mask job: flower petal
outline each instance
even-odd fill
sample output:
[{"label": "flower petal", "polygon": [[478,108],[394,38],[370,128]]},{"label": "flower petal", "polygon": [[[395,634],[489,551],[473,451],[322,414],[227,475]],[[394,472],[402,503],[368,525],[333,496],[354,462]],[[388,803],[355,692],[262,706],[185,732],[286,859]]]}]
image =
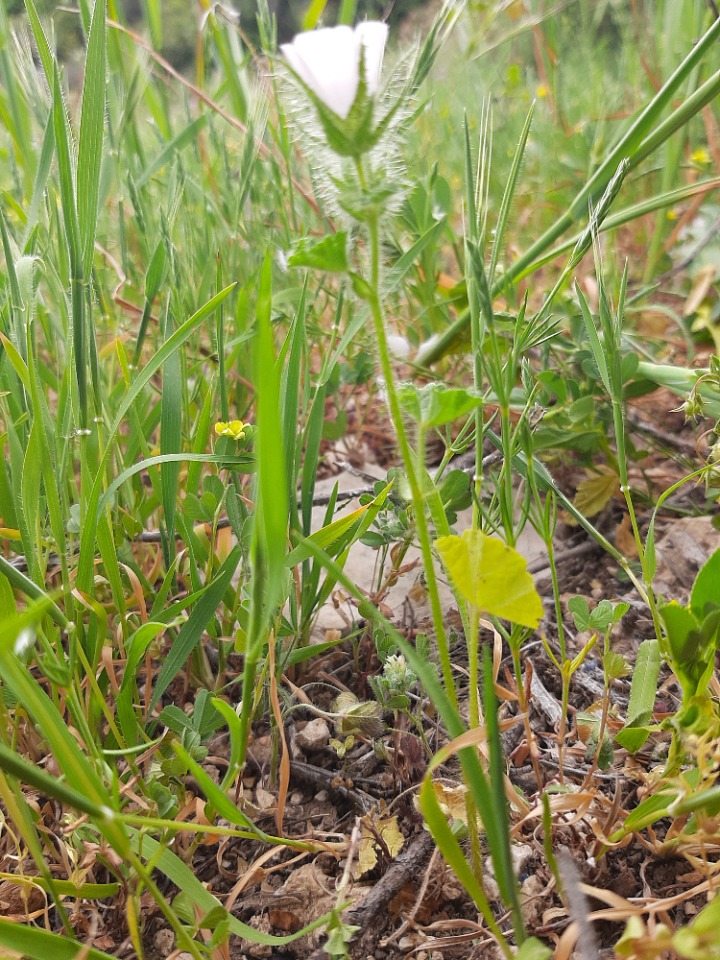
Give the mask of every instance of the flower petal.
[{"label": "flower petal", "polygon": [[341,25],[298,34],[291,44],[282,45],[281,49],[291,67],[301,79],[326,106],[343,119],[347,117],[356,95],[359,81],[360,36],[348,26]]},{"label": "flower petal", "polygon": [[377,92],[382,65],[385,47],[388,35],[388,29],[387,24],[377,21],[366,21],[356,26],[355,33],[363,47],[365,52],[365,77],[368,93],[371,97]]}]

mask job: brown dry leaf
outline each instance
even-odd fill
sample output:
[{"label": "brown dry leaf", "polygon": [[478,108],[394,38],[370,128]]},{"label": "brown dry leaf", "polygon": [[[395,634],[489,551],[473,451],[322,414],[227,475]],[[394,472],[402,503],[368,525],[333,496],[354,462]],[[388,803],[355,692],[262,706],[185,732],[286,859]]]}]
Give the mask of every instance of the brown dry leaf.
[{"label": "brown dry leaf", "polygon": [[615,530],[615,544],[618,550],[627,558],[633,558],[637,556],[637,544],[631,528],[630,518],[629,514],[625,514]]},{"label": "brown dry leaf", "polygon": [[293,871],[285,882],[273,895],[274,904],[270,907],[268,915],[273,926],[283,930],[294,931],[320,918],[335,906],[335,894],[330,888],[332,882],[325,874],[316,862],[310,862],[302,865]]},{"label": "brown dry leaf", "polygon": [[262,812],[266,813],[273,810],[275,808],[276,800],[274,794],[264,789],[262,786],[258,785],[255,792],[255,797],[257,806]]},{"label": "brown dry leaf", "polygon": [[[206,803],[204,800],[198,797],[195,801],[196,819],[199,824],[210,827],[212,824],[205,815]],[[221,836],[208,831],[207,833],[199,835],[198,841],[200,844],[209,846],[217,844],[221,840]]]},{"label": "brown dry leaf", "polygon": [[47,898],[41,888],[35,885],[31,878],[23,877],[18,877],[17,881],[7,880],[0,881],[0,916],[11,916],[25,919],[32,913],[43,908]]},{"label": "brown dry leaf", "polygon": [[380,817],[376,819],[370,814],[370,818],[364,818],[362,826],[362,837],[359,848],[357,864],[354,875],[356,879],[371,871],[377,865],[379,845],[377,841],[377,836],[381,837],[391,856],[395,857],[403,847],[404,838],[399,828],[396,816],[386,818]]},{"label": "brown dry leaf", "polygon": [[428,924],[432,922],[441,906],[442,901],[439,895],[440,891],[428,892],[421,904],[417,904],[418,893],[415,883],[408,882],[388,903],[387,908],[389,913],[394,917],[406,916],[410,911],[414,911],[412,916],[416,922],[422,924]]},{"label": "brown dry leaf", "polygon": [[269,920],[273,927],[282,931],[289,933],[294,933],[301,929],[303,925],[301,920],[297,914],[291,911],[280,908],[271,908],[268,913]]},{"label": "brown dry leaf", "polygon": [[445,815],[453,821],[458,820],[467,826],[467,808],[466,804],[467,788],[462,785],[449,787],[438,781],[433,781],[433,789],[438,804]]},{"label": "brown dry leaf", "polygon": [[620,485],[617,473],[606,465],[600,465],[592,471],[587,471],[587,477],[578,484],[573,504],[584,516],[589,518],[599,513],[619,489]]}]

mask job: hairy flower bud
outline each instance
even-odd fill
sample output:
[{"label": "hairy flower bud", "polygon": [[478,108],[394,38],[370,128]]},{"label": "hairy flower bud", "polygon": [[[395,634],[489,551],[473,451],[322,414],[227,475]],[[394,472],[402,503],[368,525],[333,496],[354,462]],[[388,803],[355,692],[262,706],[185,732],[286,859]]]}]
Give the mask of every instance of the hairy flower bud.
[{"label": "hairy flower bud", "polygon": [[305,32],[297,35],[292,42],[280,47],[289,65],[302,83],[336,115],[345,121],[357,98],[361,85],[361,74],[366,94],[371,97],[377,92],[388,31],[386,24],[374,21],[360,23],[355,29],[342,25]]},{"label": "hairy flower bud", "polygon": [[291,43],[282,45],[281,50],[293,76],[314,106],[326,143],[337,156],[358,159],[373,149],[385,134],[403,101],[401,96],[384,108],[384,115],[377,118],[378,90],[388,29],[383,22],[369,21],[360,24],[354,29],[344,25],[300,33]]}]

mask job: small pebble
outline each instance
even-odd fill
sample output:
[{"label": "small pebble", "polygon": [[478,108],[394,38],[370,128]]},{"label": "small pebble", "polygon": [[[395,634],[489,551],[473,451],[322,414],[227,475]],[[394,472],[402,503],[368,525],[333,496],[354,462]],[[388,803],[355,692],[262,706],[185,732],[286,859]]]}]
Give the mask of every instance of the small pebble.
[{"label": "small pebble", "polygon": [[315,752],[323,749],[328,744],[330,737],[330,731],[327,723],[323,717],[317,717],[307,723],[304,728],[298,731],[295,738],[295,742],[303,751],[310,752]]}]

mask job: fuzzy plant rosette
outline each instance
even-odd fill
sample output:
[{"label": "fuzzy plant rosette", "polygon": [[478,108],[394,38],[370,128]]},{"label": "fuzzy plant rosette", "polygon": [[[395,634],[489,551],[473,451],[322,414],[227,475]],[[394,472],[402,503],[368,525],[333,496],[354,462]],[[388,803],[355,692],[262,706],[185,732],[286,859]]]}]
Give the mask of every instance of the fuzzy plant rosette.
[{"label": "fuzzy plant rosette", "polygon": [[283,57],[277,67],[286,88],[286,101],[297,139],[307,160],[316,190],[333,218],[343,223],[361,222],[398,212],[408,188],[401,153],[405,130],[414,113],[416,91],[427,74],[443,35],[450,27],[447,13],[421,49],[402,58],[382,86],[381,78],[388,33],[387,24],[370,20],[353,27],[341,25],[299,33],[292,42],[280,46]]}]

